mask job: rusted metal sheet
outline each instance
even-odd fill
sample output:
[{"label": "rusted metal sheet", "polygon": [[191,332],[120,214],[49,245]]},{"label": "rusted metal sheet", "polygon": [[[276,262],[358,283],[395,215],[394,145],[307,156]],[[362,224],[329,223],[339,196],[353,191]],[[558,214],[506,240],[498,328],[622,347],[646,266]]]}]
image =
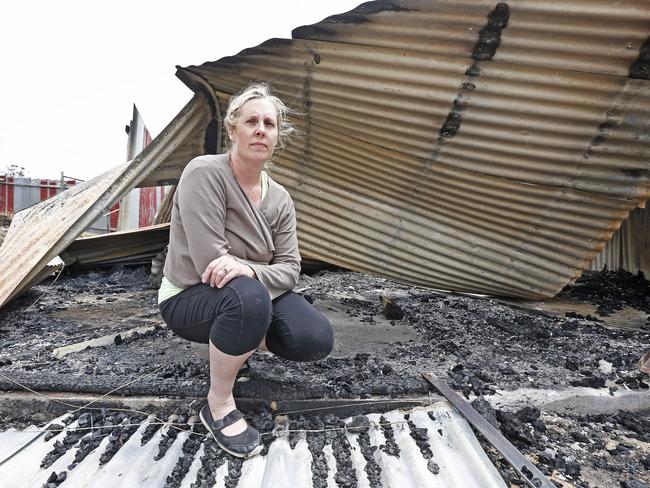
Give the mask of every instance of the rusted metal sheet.
[{"label": "rusted metal sheet", "polygon": [[350,12],[293,31],[294,40],[273,40],[218,61],[179,69],[178,76],[193,90],[211,95],[217,113],[222,112],[230,95],[253,80],[270,80],[282,98],[301,113],[292,118],[300,132],[275,161],[270,174],[290,191],[297,207],[302,254],[356,270],[380,274],[411,283],[447,290],[532,298],[551,297],[586,268],[633,209],[650,197],[650,66],[642,53],[647,52],[650,33],[650,10],[645,2],[531,1],[494,2],[481,0],[368,2]]},{"label": "rusted metal sheet", "polygon": [[605,266],[612,270],[625,269],[632,273],[643,272],[646,277],[650,277],[650,211],[646,208],[637,208],[632,211],[629,217],[606,245],[604,249],[598,254],[591,264],[591,270],[601,270]]},{"label": "rusted metal sheet", "polygon": [[[54,196],[65,189],[75,185],[80,180],[72,179],[55,180],[49,179],[36,179],[19,177],[15,177],[0,175],[0,214],[7,214],[11,215]],[[103,233],[108,231],[109,220],[104,214],[86,229],[88,232],[97,233]]]},{"label": "rusted metal sheet", "polygon": [[173,206],[173,197],[176,190],[176,185],[170,187],[170,190],[166,194],[164,198],[158,208],[158,211],[155,218],[154,224],[158,224],[167,223],[171,221],[171,213]]},{"label": "rusted metal sheet", "polygon": [[100,176],[77,185],[48,200],[16,214],[0,250],[0,307],[22,290],[40,273],[44,266],[75,240],[94,220],[142,179],[155,169],[158,163],[173,156],[174,152],[190,134],[196,132],[198,127],[205,127],[211,115],[210,111],[202,95],[197,95],[188,103],[153,142],[133,160],[114,168]]},{"label": "rusted metal sheet", "polygon": [[167,245],[169,238],[169,231],[170,223],[115,232],[102,235],[78,238],[59,255],[67,266],[74,264],[88,265],[92,264],[96,265],[149,263]]},{"label": "rusted metal sheet", "polygon": [[136,187],[140,188],[145,187],[169,185],[176,185],[183,169],[191,159],[200,155],[216,153],[216,146],[212,143],[218,136],[213,127],[219,127],[215,122],[215,113],[211,94],[198,90],[197,94],[202,95],[203,105],[203,116],[202,123],[197,125],[187,132],[184,138],[174,141],[174,146],[170,149],[170,153],[157,162],[156,168],[145,176],[142,180],[137,183]]},{"label": "rusted metal sheet", "polygon": [[[292,40],[273,40],[220,61],[179,69],[177,75],[198,94],[202,94],[200,121],[190,124],[177,117],[176,132],[183,124],[183,137],[157,138],[156,152],[147,150],[120,176],[111,173],[107,188],[100,177],[91,191],[99,191],[101,204],[132,187],[175,183],[187,162],[196,155],[221,150],[221,118],[229,96],[253,80],[270,80],[281,96],[300,112],[292,118],[301,131],[270,167],[273,176],[289,190],[296,203],[302,252],[306,256],[353,269],[385,275],[402,281],[447,290],[533,298],[550,297],[585,269],[633,209],[650,197],[650,66],[648,62],[650,11],[641,0],[610,3],[581,0],[492,2],[485,0],[368,2],[349,12],[294,31]],[[94,204],[84,203],[73,217],[75,232],[51,231],[44,249],[63,249],[83,228],[83,210]],[[0,304],[7,299],[20,283],[0,284]],[[38,268],[53,251],[34,256],[32,265]],[[12,261],[10,270],[32,268]]]}]

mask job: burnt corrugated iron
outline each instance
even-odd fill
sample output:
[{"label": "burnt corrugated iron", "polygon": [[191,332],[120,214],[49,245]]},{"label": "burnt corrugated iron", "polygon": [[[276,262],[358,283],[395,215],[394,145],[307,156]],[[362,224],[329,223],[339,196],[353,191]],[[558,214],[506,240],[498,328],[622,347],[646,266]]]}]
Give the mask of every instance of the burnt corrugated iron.
[{"label": "burnt corrugated iron", "polygon": [[79,184],[39,204],[19,212],[14,216],[8,233],[0,249],[0,307],[4,306],[9,300],[34,283],[34,278],[40,275],[45,266],[69,245],[96,219],[151,172],[162,161],[175,161],[179,152],[184,155],[191,153],[191,148],[195,148],[194,156],[201,154],[195,139],[191,135],[207,125],[211,117],[209,109],[202,95],[197,95],[187,104],[152,143],[133,160],[116,167],[97,177]]},{"label": "burnt corrugated iron", "polygon": [[88,265],[139,264],[149,264],[156,255],[165,248],[169,239],[169,222],[168,223],[114,232],[96,236],[82,237],[78,238],[59,255],[67,267],[73,264]]},{"label": "burnt corrugated iron", "polygon": [[301,113],[292,118],[301,131],[275,160],[271,174],[290,191],[297,207],[302,254],[352,269],[385,275],[402,281],[449,290],[523,297],[550,297],[582,273],[633,209],[650,196],[650,91],[644,54],[650,31],[650,12],[646,2],[528,1],[496,2],[469,0],[369,2],[350,12],[293,31],[294,40],[273,40],[220,61],[179,69],[178,76],[195,91],[211,95],[217,114],[224,111],[229,96],[253,80],[270,80],[282,98]]},{"label": "burnt corrugated iron", "polygon": [[[302,254],[353,269],[386,275],[407,282],[449,290],[527,297],[550,297],[584,270],[631,211],[650,195],[650,91],[648,61],[649,10],[643,1],[622,1],[612,5],[582,1],[557,2],[519,1],[497,3],[472,0],[449,2],[369,2],[352,11],[294,31],[294,40],[273,40],[217,62],[178,70],[178,76],[204,98],[195,98],[137,160],[79,189],[90,192],[72,202],[54,198],[54,206],[67,206],[60,214],[41,206],[15,220],[24,227],[12,228],[13,242],[0,248],[0,261],[10,264],[0,272],[0,306],[16,293],[85,228],[89,215],[97,215],[128,188],[175,183],[186,163],[195,155],[221,151],[221,116],[230,95],[252,80],[271,80],[282,97],[300,112],[293,118],[301,131],[271,168],[274,177],[289,189],[297,206]],[[49,228],[34,239],[31,219]]]}]

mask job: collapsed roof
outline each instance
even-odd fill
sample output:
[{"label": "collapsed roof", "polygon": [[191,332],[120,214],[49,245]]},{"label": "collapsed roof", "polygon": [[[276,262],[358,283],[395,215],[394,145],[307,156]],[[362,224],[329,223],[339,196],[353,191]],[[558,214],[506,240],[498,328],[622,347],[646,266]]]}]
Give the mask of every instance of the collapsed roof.
[{"label": "collapsed roof", "polygon": [[[290,191],[296,205],[302,254],[355,270],[379,274],[410,283],[447,290],[531,298],[550,297],[581,274],[633,209],[643,205],[650,195],[650,12],[643,2],[630,0],[603,5],[580,1],[558,2],[465,0],[368,2],[349,12],[293,31],[292,40],[276,39],[218,61],[179,69],[177,75],[197,94],[182,114],[125,170],[109,177],[117,181],[91,209],[97,216],[129,188],[176,182],[185,164],[198,153],[221,151],[223,133],[220,122],[230,96],[253,80],[267,80],[297,112],[292,118],[300,133],[274,160],[270,174]],[[0,272],[0,305],[25,281],[5,281],[5,276],[22,273],[4,244],[0,259],[11,264]],[[82,231],[78,225],[62,234],[35,264],[40,267]]]}]

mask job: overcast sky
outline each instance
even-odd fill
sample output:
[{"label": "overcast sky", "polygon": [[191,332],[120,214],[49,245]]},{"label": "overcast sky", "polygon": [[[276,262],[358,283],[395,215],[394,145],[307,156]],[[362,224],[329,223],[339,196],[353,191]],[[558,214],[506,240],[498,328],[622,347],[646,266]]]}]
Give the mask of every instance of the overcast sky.
[{"label": "overcast sky", "polygon": [[156,136],[191,97],[191,93],[175,75],[175,67],[213,61],[274,37],[290,37],[291,30],[298,26],[317,22],[329,15],[349,11],[362,0],[292,1],[245,0],[221,1],[114,0],[101,2],[62,0],[15,0],[4,3],[0,20],[0,170],[11,163],[24,166],[32,178],[59,178],[62,170],[68,176],[87,179],[125,161],[127,137],[123,127],[131,120],[132,104],[136,104],[152,136]]}]

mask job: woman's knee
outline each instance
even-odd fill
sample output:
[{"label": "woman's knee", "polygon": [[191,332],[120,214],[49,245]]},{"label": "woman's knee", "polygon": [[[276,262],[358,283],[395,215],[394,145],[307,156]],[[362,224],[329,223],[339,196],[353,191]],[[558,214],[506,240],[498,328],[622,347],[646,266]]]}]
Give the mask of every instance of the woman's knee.
[{"label": "woman's knee", "polygon": [[222,308],[213,323],[210,333],[210,341],[221,351],[231,355],[239,355],[257,348],[260,342],[266,333],[271,320],[272,308],[269,294],[265,286],[257,280],[245,277],[233,279],[225,288],[227,295]]},{"label": "woman's knee", "polygon": [[324,317],[320,325],[318,334],[314,334],[311,341],[310,340],[309,356],[308,360],[319,360],[325,358],[332,352],[334,345],[334,333],[330,322]]},{"label": "woman's knee", "polygon": [[274,304],[274,316],[267,337],[267,344],[271,352],[286,359],[298,361],[306,361],[322,359],[331,353],[334,345],[334,335],[332,327],[328,319],[300,296],[294,293],[290,293],[279,298]]},{"label": "woman's knee", "polygon": [[326,357],[332,352],[334,344],[334,335],[332,327],[328,320],[324,318],[316,323],[312,322],[303,334],[296,334],[293,341],[289,344],[285,343],[281,349],[277,354],[287,359],[297,361],[313,361],[322,359]]},{"label": "woman's knee", "polygon": [[231,296],[234,300],[235,306],[239,308],[243,320],[247,322],[254,322],[261,321],[269,325],[272,314],[272,302],[267,288],[259,281],[253,278],[245,277],[237,277],[230,282],[225,286],[235,293]]}]

